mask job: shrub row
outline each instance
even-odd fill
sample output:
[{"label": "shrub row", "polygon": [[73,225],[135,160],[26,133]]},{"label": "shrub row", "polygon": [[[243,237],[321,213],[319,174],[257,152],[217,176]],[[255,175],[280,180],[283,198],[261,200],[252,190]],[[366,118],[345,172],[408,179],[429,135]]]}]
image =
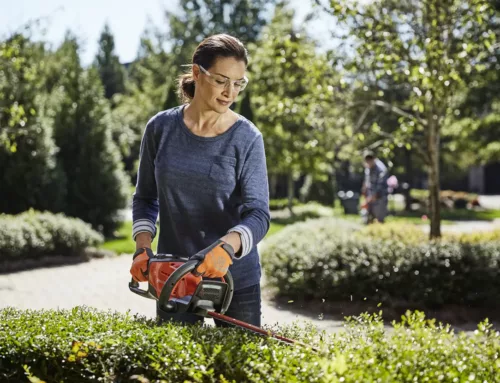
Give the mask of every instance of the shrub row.
[{"label": "shrub row", "polygon": [[[271,199],[269,202],[269,206],[270,210],[280,210],[288,208],[288,202],[289,202],[287,198],[282,198],[284,199]],[[295,197],[292,201],[292,206],[297,206],[301,205],[300,201],[296,198]]]},{"label": "shrub row", "polygon": [[18,215],[0,215],[0,260],[10,259],[33,258],[48,255],[54,255],[71,256],[80,255],[85,248],[98,245],[104,241],[102,235],[92,229],[90,225],[76,218],[67,217],[62,214],[56,214],[45,212],[28,211]]},{"label": "shrub row", "polygon": [[395,235],[393,239],[378,239],[362,235],[363,231],[351,223],[332,219],[318,219],[295,224],[287,227],[267,240],[262,253],[262,261],[269,283],[278,289],[280,295],[294,299],[310,299],[359,300],[364,299],[391,304],[396,303],[424,305],[430,307],[438,307],[444,304],[465,304],[479,306],[496,305],[500,294],[500,242],[486,242],[472,243],[445,241],[438,243],[406,241]]},{"label": "shrub row", "polygon": [[[365,226],[357,232],[357,236],[361,238],[369,237],[384,240],[392,240],[401,241],[408,244],[416,244],[428,241],[429,237],[428,233],[423,230],[421,225],[412,224],[410,223],[390,222],[382,224],[376,224]],[[448,242],[473,243],[483,243],[495,241],[500,241],[500,229],[495,230],[466,233],[460,233],[446,232],[442,234],[441,241]]]},{"label": "shrub row", "polygon": [[[440,193],[440,202],[443,207],[452,208],[466,208],[469,204],[469,206],[474,207],[479,206],[478,198],[478,194],[471,193],[448,190],[442,190]],[[429,191],[425,189],[411,189],[410,195],[413,199],[417,201],[424,206],[429,206]]]},{"label": "shrub row", "polygon": [[318,353],[309,348],[288,345],[237,329],[220,329],[198,326],[184,326],[168,323],[159,327],[151,320],[76,307],[71,310],[51,311],[22,311],[9,308],[0,310],[0,381],[7,383],[24,381],[71,382],[285,382],[411,382],[419,381],[468,382],[492,382],[500,376],[500,335],[486,322],[480,323],[476,332],[470,336],[457,335],[448,328],[427,320],[421,312],[407,313],[389,332],[383,327],[381,315],[364,315],[346,319],[344,331],[331,335],[320,333],[312,326],[273,328],[285,335],[319,348]]}]

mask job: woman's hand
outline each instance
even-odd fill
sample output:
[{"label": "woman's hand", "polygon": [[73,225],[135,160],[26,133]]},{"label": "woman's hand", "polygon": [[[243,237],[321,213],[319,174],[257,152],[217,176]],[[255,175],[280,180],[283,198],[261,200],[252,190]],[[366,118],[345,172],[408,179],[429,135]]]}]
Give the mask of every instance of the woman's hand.
[{"label": "woman's hand", "polygon": [[226,275],[229,267],[233,262],[234,255],[234,251],[231,245],[222,240],[218,240],[213,244],[190,257],[190,260],[199,260],[198,264],[193,272],[193,274],[210,278],[220,278]]}]

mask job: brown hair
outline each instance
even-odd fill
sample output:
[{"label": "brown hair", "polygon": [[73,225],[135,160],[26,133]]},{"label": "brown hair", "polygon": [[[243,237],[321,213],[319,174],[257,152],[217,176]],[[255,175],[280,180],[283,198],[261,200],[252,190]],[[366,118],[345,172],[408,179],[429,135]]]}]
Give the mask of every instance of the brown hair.
[{"label": "brown hair", "polygon": [[[227,34],[217,34],[204,39],[198,46],[195,51],[192,58],[192,64],[198,64],[207,70],[213,65],[217,58],[223,57],[225,58],[232,57],[239,61],[244,61],[246,66],[248,63],[248,53],[242,42],[238,39]],[[195,83],[193,78],[192,67],[189,72],[180,76],[178,83],[178,94],[183,102],[188,102],[194,97],[195,87]]]}]

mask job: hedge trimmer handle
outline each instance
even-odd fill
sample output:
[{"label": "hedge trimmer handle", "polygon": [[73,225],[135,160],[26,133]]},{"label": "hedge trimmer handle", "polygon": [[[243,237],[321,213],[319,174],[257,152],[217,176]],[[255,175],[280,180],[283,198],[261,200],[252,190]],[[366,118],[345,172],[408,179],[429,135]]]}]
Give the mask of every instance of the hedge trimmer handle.
[{"label": "hedge trimmer handle", "polygon": [[[170,302],[169,302],[172,292],[179,281],[188,274],[194,271],[199,264],[199,260],[192,260],[187,262],[178,268],[171,274],[163,287],[160,295],[158,299],[159,305],[169,309]],[[234,284],[233,279],[231,274],[228,270],[226,275],[222,279],[227,285],[227,292],[223,301],[220,312],[223,313],[227,311],[231,302],[234,290]]]},{"label": "hedge trimmer handle", "polygon": [[155,298],[148,290],[144,290],[139,287],[139,282],[138,282],[132,278],[130,282],[129,283],[129,289],[136,294],[137,294],[143,297],[151,299],[155,299]]}]

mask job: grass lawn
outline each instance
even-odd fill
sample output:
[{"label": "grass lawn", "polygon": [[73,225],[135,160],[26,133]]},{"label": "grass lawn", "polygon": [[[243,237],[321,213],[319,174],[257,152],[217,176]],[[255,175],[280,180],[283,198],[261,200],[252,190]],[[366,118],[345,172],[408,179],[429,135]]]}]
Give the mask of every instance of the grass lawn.
[{"label": "grass lawn", "polygon": [[[126,222],[122,223],[118,230],[117,238],[108,240],[100,246],[100,248],[112,251],[118,254],[132,254],[135,250],[135,243],[133,240],[131,235],[132,231],[132,224],[131,220]],[[286,225],[275,223],[271,223],[271,225],[267,237],[274,234],[282,229]],[[157,248],[157,241],[153,241],[153,250],[156,254]]]},{"label": "grass lawn", "polygon": [[[127,221],[122,223],[118,230],[117,238],[108,240],[100,246],[100,248],[113,251],[118,254],[133,254],[135,250],[135,242],[132,238],[132,221]],[[157,249],[157,241],[153,241],[153,249],[155,253]]]},{"label": "grass lawn", "polygon": [[[135,249],[135,243],[131,237],[132,229],[132,222],[128,221],[123,223],[118,230],[117,238],[109,240],[99,247],[104,249],[113,251],[118,254],[132,254]],[[442,225],[452,224],[456,221],[465,220],[479,220],[490,221],[500,217],[500,210],[490,210],[482,211],[462,210],[459,209],[455,210],[442,210]],[[422,220],[422,213],[400,211],[396,211],[395,215],[389,215],[385,222],[396,222],[429,225],[429,220]],[[276,219],[275,222],[271,221],[271,225],[266,237],[268,237],[278,232],[286,226],[287,221]],[[360,222],[360,215],[345,215],[342,208],[336,206],[333,210],[333,215],[351,221]],[[153,251],[157,252],[157,241],[153,241]]]}]

